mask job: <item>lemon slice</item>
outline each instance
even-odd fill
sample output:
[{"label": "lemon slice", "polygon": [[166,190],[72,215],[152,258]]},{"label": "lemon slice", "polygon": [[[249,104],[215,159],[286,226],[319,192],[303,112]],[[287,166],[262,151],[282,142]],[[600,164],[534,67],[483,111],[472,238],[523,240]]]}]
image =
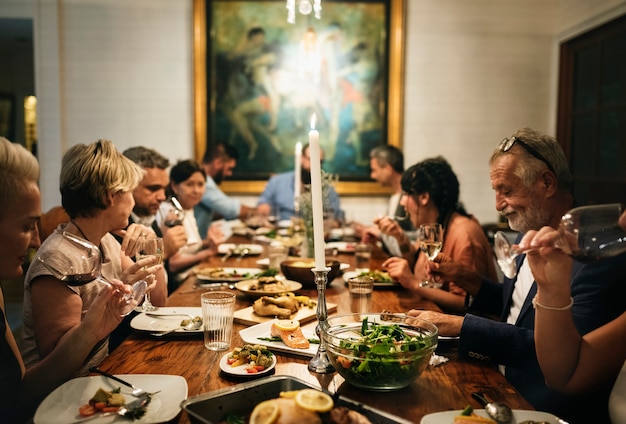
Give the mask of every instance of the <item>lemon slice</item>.
[{"label": "lemon slice", "polygon": [[295,401],[297,405],[304,409],[311,411],[323,413],[330,411],[334,405],[333,399],[327,394],[317,390],[311,389],[303,389],[298,392],[295,397]]},{"label": "lemon slice", "polygon": [[293,331],[300,327],[300,325],[299,321],[295,320],[284,319],[282,320],[277,320],[274,324],[279,330],[286,331]]},{"label": "lemon slice", "polygon": [[251,424],[272,424],[278,420],[279,414],[279,405],[273,400],[268,400],[260,403],[255,407],[251,414],[249,422]]},{"label": "lemon slice", "polygon": [[279,395],[282,398],[295,398],[296,394],[301,390],[292,390],[290,391],[281,391]]}]

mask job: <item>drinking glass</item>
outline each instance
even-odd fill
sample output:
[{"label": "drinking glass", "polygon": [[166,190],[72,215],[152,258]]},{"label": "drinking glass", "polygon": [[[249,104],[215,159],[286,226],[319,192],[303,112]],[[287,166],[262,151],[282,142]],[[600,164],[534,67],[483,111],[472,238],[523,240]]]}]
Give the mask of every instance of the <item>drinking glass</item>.
[{"label": "drinking glass", "polygon": [[175,196],[173,196],[168,200],[171,205],[163,219],[163,225],[170,228],[178,225],[182,225],[184,218],[185,214],[184,210],[182,206]]},{"label": "drinking glass", "polygon": [[[137,243],[136,260],[138,261],[145,258],[154,257],[156,258],[154,265],[163,264],[164,250],[163,239],[159,237],[153,238],[149,238],[145,236],[140,237]],[[142,305],[142,311],[147,312],[159,309],[151,303],[149,291],[145,295],[144,301]]]},{"label": "drinking glass", "polygon": [[[622,204],[606,204],[577,207],[567,212],[562,218],[557,230],[559,235],[554,243],[554,247],[558,248],[576,260],[582,262],[588,262],[613,257],[626,251],[626,234],[618,225],[618,219],[625,209]],[[504,275],[509,278],[513,278],[517,275],[515,258],[519,255],[527,252],[528,250],[522,251],[511,245],[505,234],[499,231],[494,236],[494,247],[498,263]]]},{"label": "drinking glass", "polygon": [[[38,252],[36,260],[42,264],[58,279],[71,286],[80,286],[93,281],[112,286],[101,274],[101,268],[102,262],[101,253],[98,247],[89,241],[76,236],[70,233],[63,232],[61,237],[57,238],[52,246],[42,252]],[[126,305],[122,310],[122,316],[128,315],[139,303],[146,291],[147,285],[146,281],[141,280],[134,283],[131,287],[131,293],[125,294],[124,298]],[[59,254],[60,250],[64,254]]]},{"label": "drinking glass", "polygon": [[[418,238],[421,251],[425,253],[430,261],[434,260],[442,248],[443,238],[443,230],[441,224],[435,223],[431,224],[421,224],[418,230]],[[442,284],[435,281],[433,277],[432,277],[427,280],[420,283],[421,288],[422,287],[440,288]]]}]

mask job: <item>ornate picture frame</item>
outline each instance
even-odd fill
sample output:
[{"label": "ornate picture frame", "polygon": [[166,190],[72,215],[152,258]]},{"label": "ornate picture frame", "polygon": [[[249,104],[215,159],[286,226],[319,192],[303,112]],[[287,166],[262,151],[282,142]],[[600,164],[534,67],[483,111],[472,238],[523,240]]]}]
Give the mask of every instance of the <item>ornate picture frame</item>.
[{"label": "ornate picture frame", "polygon": [[[344,195],[384,195],[389,191],[369,178],[369,150],[380,143],[402,147],[403,108],[404,26],[405,0],[322,1],[321,19],[316,19],[313,12],[305,16],[295,12],[295,23],[289,23],[285,0],[244,1],[220,0],[193,0],[194,36],[194,83],[195,157],[200,161],[208,143],[219,141],[231,144],[240,153],[234,175],[220,185],[225,192],[243,194],[260,194],[272,173],[293,169],[294,146],[298,141],[306,145],[311,116],[315,113],[324,157],[323,169],[338,176],[337,191]],[[294,0],[298,4],[310,0]]]}]

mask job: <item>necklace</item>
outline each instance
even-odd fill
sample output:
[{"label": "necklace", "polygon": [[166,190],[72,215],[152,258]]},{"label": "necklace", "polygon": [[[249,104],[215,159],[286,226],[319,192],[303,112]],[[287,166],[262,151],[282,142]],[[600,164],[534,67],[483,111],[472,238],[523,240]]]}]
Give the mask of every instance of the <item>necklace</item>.
[{"label": "necklace", "polygon": [[76,223],[73,219],[70,219],[70,223],[74,225],[77,229],[82,237],[86,240],[88,240],[88,238],[82,230]]}]

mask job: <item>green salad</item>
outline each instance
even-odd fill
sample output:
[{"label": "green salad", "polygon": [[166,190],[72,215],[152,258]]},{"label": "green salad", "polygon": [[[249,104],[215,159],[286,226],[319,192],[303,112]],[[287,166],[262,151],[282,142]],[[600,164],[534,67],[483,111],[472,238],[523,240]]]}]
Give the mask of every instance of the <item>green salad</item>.
[{"label": "green salad", "polygon": [[363,318],[359,337],[353,337],[341,339],[338,350],[334,347],[337,363],[342,367],[341,374],[351,383],[365,387],[398,387],[409,384],[427,365],[436,343],[427,336],[420,334],[407,334],[399,324],[387,324],[369,323],[367,318]]}]

